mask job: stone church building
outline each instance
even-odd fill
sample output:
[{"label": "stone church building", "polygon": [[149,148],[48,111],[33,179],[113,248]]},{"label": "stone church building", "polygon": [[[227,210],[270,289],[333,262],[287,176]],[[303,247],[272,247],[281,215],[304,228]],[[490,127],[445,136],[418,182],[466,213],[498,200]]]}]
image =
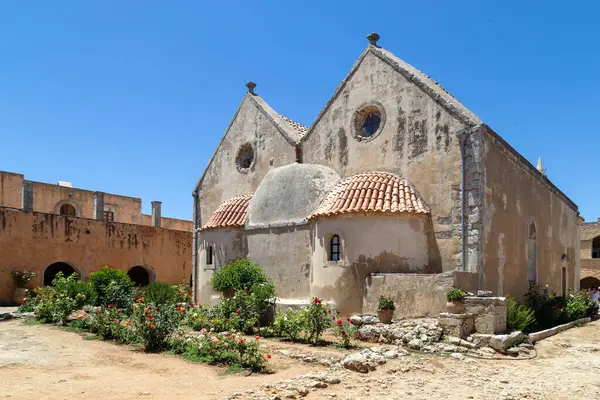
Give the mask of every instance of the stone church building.
[{"label": "stone church building", "polygon": [[247,257],[263,266],[274,280],[281,303],[301,303],[313,295],[332,302],[344,313],[374,312],[379,294],[394,296],[399,316],[429,315],[444,310],[446,289],[456,286],[471,291],[481,289],[522,298],[532,281],[549,286],[557,292],[579,288],[578,208],[549,179],[435,81],[377,44],[379,35],[371,34],[366,48],[309,128],[277,113],[255,91],[256,84],[249,82],[247,92],[194,190],[194,287],[197,301],[209,301],[217,295],[209,288],[212,274],[232,259]]}]

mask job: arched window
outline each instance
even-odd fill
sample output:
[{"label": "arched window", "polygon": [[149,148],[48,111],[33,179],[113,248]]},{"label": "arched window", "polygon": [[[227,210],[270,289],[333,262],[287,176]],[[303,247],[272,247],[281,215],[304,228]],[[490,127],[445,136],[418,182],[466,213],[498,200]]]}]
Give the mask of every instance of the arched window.
[{"label": "arched window", "polygon": [[66,203],[62,205],[61,205],[59,213],[62,215],[73,217],[76,217],[76,211],[75,207],[71,204]]},{"label": "arched window", "polygon": [[534,221],[531,221],[528,229],[527,252],[528,278],[529,284],[537,284],[537,235],[536,227]]},{"label": "arched window", "polygon": [[600,235],[592,240],[592,258],[600,258]]},{"label": "arched window", "polygon": [[339,261],[340,259],[341,252],[340,243],[340,239],[339,235],[336,234],[331,237],[330,244],[330,252],[329,260],[332,261]]},{"label": "arched window", "polygon": [[43,281],[44,286],[51,286],[53,281],[58,273],[61,272],[63,273],[64,277],[68,277],[77,272],[72,266],[64,262],[57,262],[50,265],[44,270]]},{"label": "arched window", "polygon": [[135,286],[140,287],[144,287],[150,284],[150,275],[146,268],[142,266],[133,266],[127,273],[127,274],[133,282]]},{"label": "arched window", "polygon": [[206,249],[206,264],[208,265],[212,265],[213,263],[213,247],[212,245],[208,245]]}]

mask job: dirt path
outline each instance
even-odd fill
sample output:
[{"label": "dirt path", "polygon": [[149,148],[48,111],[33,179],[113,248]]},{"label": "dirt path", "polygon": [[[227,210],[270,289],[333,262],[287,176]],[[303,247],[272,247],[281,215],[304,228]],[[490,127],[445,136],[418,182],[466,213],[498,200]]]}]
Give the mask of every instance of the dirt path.
[{"label": "dirt path", "polygon": [[[46,326],[27,326],[20,321],[0,322],[0,398],[25,399],[222,399],[236,392],[241,394],[237,399],[250,399],[266,383],[280,385],[282,381],[315,371],[326,371],[325,367],[294,360],[275,353],[271,362],[276,374],[245,377],[240,375],[223,375],[223,370],[211,366],[190,364],[174,356],[145,354],[128,347],[94,340],[84,340],[80,335]],[[370,374],[360,374],[343,370],[341,384],[311,391],[304,399],[363,399],[478,399],[482,400],[543,399],[553,400],[574,399],[589,399],[597,396],[600,390],[600,320],[580,328],[575,328],[542,342],[537,346],[539,357],[528,361],[498,361],[463,359],[413,354],[389,361]],[[290,344],[280,344],[275,347],[323,354],[328,357],[337,353],[335,349],[322,349]]]}]

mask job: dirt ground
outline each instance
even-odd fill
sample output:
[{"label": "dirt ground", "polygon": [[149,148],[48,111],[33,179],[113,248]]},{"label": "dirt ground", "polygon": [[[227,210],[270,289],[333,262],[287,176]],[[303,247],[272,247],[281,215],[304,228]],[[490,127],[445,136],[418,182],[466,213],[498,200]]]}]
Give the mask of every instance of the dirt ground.
[{"label": "dirt ground", "polygon": [[[272,348],[273,356],[270,363],[275,373],[245,376],[238,374],[225,374],[223,369],[200,364],[191,364],[175,356],[160,354],[145,354],[130,347],[94,340],[86,340],[79,334],[47,326],[25,325],[21,319],[0,323],[0,398],[28,399],[223,399],[238,392],[240,399],[249,398],[265,384],[277,384],[309,372],[327,371],[326,367],[289,358]],[[320,389],[312,389],[305,399],[428,399],[436,398],[451,399],[587,399],[597,397],[600,392],[600,320],[579,328],[575,328],[543,341],[537,345],[538,357],[527,361],[486,360],[410,354],[388,362],[369,374],[336,370],[342,377],[341,383]],[[327,357],[338,352],[333,349],[316,349],[301,345],[270,343],[273,348],[307,350]]]}]

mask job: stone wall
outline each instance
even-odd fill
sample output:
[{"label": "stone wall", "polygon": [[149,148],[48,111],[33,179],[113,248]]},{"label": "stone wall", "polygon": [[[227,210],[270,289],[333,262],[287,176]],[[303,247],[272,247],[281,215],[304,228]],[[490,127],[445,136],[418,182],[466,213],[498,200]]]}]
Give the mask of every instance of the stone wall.
[{"label": "stone wall", "polygon": [[487,334],[504,333],[506,329],[507,312],[506,301],[505,297],[483,297],[467,296],[464,301],[465,307],[464,313],[474,315],[474,328],[477,333]]},{"label": "stone wall", "polygon": [[18,209],[0,208],[0,303],[9,303],[14,289],[10,271],[27,269],[38,273],[32,284],[37,287],[43,283],[43,272],[48,265],[57,262],[64,262],[72,266],[87,280],[90,274],[105,265],[125,271],[138,264],[149,270],[156,280],[176,284],[189,280],[192,272],[191,263],[192,233],[131,224],[111,223],[89,219],[34,212],[28,213]]},{"label": "stone wall", "polygon": [[485,193],[483,211],[483,236],[484,254],[481,289],[489,290],[498,295],[511,295],[522,301],[529,287],[527,246],[531,226],[535,227],[535,239],[531,248],[535,249],[537,283],[543,285],[548,284],[551,292],[561,293],[563,267],[566,268],[566,289],[577,290],[579,286],[580,264],[579,219],[577,206],[570,200],[539,171],[521,156],[488,127],[485,126],[483,148]]},{"label": "stone wall", "polygon": [[454,276],[452,272],[437,274],[374,274],[366,278],[365,289],[363,299],[363,313],[377,315],[377,303],[380,295],[393,297],[396,308],[394,318],[436,317],[446,310],[446,292],[454,286]]}]

